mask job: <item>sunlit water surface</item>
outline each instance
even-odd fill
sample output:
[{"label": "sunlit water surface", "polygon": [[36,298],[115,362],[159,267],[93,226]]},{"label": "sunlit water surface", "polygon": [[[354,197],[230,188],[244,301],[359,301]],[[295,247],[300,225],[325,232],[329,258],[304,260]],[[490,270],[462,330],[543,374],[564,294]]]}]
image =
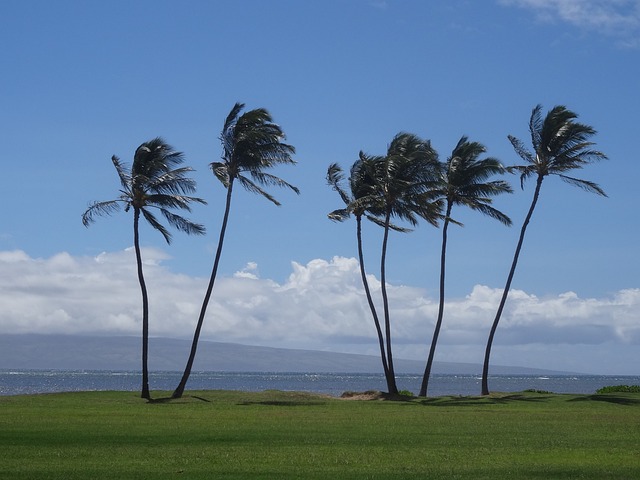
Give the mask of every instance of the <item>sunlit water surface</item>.
[{"label": "sunlit water surface", "polygon": [[[339,396],[346,391],[387,390],[383,374],[297,373],[274,373],[192,372],[187,386],[187,390],[205,390],[218,389],[251,391],[276,390],[313,392]],[[139,372],[118,371],[0,370],[0,395],[30,394],[75,391],[135,391],[141,388],[141,376]],[[488,379],[491,391],[514,392],[530,389],[541,390],[557,393],[576,393],[591,394],[603,386],[616,385],[640,385],[640,376],[602,376],[568,375],[532,376],[520,375],[493,375]],[[447,375],[432,375],[429,386],[429,396],[454,395],[479,395],[481,379],[478,375]],[[151,372],[150,377],[150,389],[173,391],[181,377],[181,372]],[[417,374],[399,374],[397,378],[398,389],[418,393],[422,377]]]}]

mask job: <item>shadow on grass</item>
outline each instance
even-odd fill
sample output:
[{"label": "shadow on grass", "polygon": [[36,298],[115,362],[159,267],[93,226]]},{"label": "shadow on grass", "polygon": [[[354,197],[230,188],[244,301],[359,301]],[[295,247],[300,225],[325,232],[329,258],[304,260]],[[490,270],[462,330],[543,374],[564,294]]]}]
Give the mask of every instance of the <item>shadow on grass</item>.
[{"label": "shadow on grass", "polygon": [[[147,399],[148,403],[157,404],[168,403],[174,401],[179,401],[180,398],[174,398],[170,396],[168,397],[162,397]],[[191,395],[185,395],[181,398],[190,398],[204,402],[210,403],[212,401],[205,398],[199,396]]]},{"label": "shadow on grass", "polygon": [[610,403],[622,405],[640,405],[640,397],[633,397],[616,395],[606,394],[595,394],[593,395],[586,395],[579,397],[573,398],[568,401],[574,402],[589,401],[593,401]]},{"label": "shadow on grass", "polygon": [[550,399],[550,395],[543,395],[521,394],[518,393],[514,394],[495,396],[462,396],[456,397],[452,396],[442,397],[438,397],[420,398],[416,403],[427,406],[477,406],[488,405],[505,404],[515,402],[532,402],[539,403]]},{"label": "shadow on grass", "polygon": [[257,400],[255,401],[246,401],[238,403],[237,405],[244,406],[258,405],[271,406],[291,407],[306,406],[318,406],[326,403],[321,401],[297,400],[267,400],[261,401]]}]

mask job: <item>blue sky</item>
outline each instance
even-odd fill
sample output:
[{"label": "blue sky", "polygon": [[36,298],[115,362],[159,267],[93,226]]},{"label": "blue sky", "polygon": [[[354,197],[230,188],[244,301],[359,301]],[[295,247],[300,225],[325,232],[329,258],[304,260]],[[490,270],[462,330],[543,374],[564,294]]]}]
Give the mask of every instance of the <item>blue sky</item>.
[{"label": "blue sky", "polygon": [[[0,266],[0,332],[139,334],[139,301],[134,271],[129,271],[132,218],[125,213],[101,219],[87,230],[79,218],[90,201],[116,198],[119,183],[109,157],[114,154],[129,163],[138,144],[160,135],[184,154],[208,206],[194,208],[191,218],[207,225],[208,235],[198,239],[177,234],[169,247],[158,233],[144,227],[141,233],[151,283],[152,335],[189,337],[210,269],[226,193],[207,168],[221,153],[218,137],[224,118],[235,102],[268,109],[296,148],[298,165],[274,172],[301,189],[301,196],[285,191],[272,192],[284,204],[279,208],[247,192],[236,190],[220,275],[205,333],[211,340],[375,354],[375,335],[358,285],[354,223],[330,223],[325,214],[341,205],[339,197],[324,183],[327,166],[336,161],[347,170],[360,150],[380,155],[397,132],[406,131],[430,139],[444,160],[462,134],[482,143],[507,166],[520,162],[507,139],[509,133],[528,143],[528,119],[533,106],[565,105],[598,130],[595,142],[611,160],[589,167],[576,175],[599,183],[610,196],[604,200],[551,178],[546,182],[527,237],[504,324],[497,337],[493,362],[591,372],[636,373],[640,349],[637,184],[640,177],[635,140],[638,130],[640,54],[640,2],[575,0],[415,1],[406,0],[240,1],[149,2],[7,1],[0,3],[0,66],[0,125],[5,183],[1,189]],[[517,177],[510,178],[516,193],[496,200],[496,206],[514,219],[511,230],[471,212],[453,212],[464,228],[450,228],[448,294],[450,303],[436,360],[479,362],[498,294],[504,283],[520,225],[531,198],[533,184],[520,191]],[[396,356],[424,358],[436,315],[440,231],[423,224],[410,234],[394,234],[390,241],[388,279],[394,294]],[[365,235],[369,272],[376,277],[381,229],[367,225]]]}]

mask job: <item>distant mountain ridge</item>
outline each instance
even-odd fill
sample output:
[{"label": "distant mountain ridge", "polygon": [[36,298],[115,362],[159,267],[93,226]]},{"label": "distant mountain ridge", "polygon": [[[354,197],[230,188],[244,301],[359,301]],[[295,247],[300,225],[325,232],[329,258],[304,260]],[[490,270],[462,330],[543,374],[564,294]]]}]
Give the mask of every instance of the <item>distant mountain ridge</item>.
[{"label": "distant mountain ridge", "polygon": [[[138,370],[140,366],[140,341],[139,337],[18,334],[0,335],[0,369],[102,370]],[[253,346],[222,342],[200,341],[193,371],[262,372],[367,373],[382,373],[380,357],[365,355]],[[182,371],[192,342],[182,339],[160,338],[150,338],[149,370],[154,371]],[[481,364],[445,362],[434,362],[432,373],[437,374],[481,374]],[[492,374],[516,374],[537,375],[570,373],[522,367],[491,366]],[[409,373],[422,374],[426,363],[414,360],[394,359],[396,373]]]}]

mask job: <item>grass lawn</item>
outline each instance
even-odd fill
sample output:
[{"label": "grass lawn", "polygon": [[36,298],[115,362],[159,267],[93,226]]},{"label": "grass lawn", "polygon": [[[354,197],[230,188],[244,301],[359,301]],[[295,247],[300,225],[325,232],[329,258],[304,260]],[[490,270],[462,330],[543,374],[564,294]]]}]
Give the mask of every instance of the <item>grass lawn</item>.
[{"label": "grass lawn", "polygon": [[640,479],[640,394],[562,395],[541,393],[495,394],[490,397],[444,397],[406,401],[344,400],[303,393],[271,391],[261,392],[206,391],[189,393],[178,401],[147,403],[132,392],[89,392],[0,397],[0,478],[6,479],[334,479]]}]

